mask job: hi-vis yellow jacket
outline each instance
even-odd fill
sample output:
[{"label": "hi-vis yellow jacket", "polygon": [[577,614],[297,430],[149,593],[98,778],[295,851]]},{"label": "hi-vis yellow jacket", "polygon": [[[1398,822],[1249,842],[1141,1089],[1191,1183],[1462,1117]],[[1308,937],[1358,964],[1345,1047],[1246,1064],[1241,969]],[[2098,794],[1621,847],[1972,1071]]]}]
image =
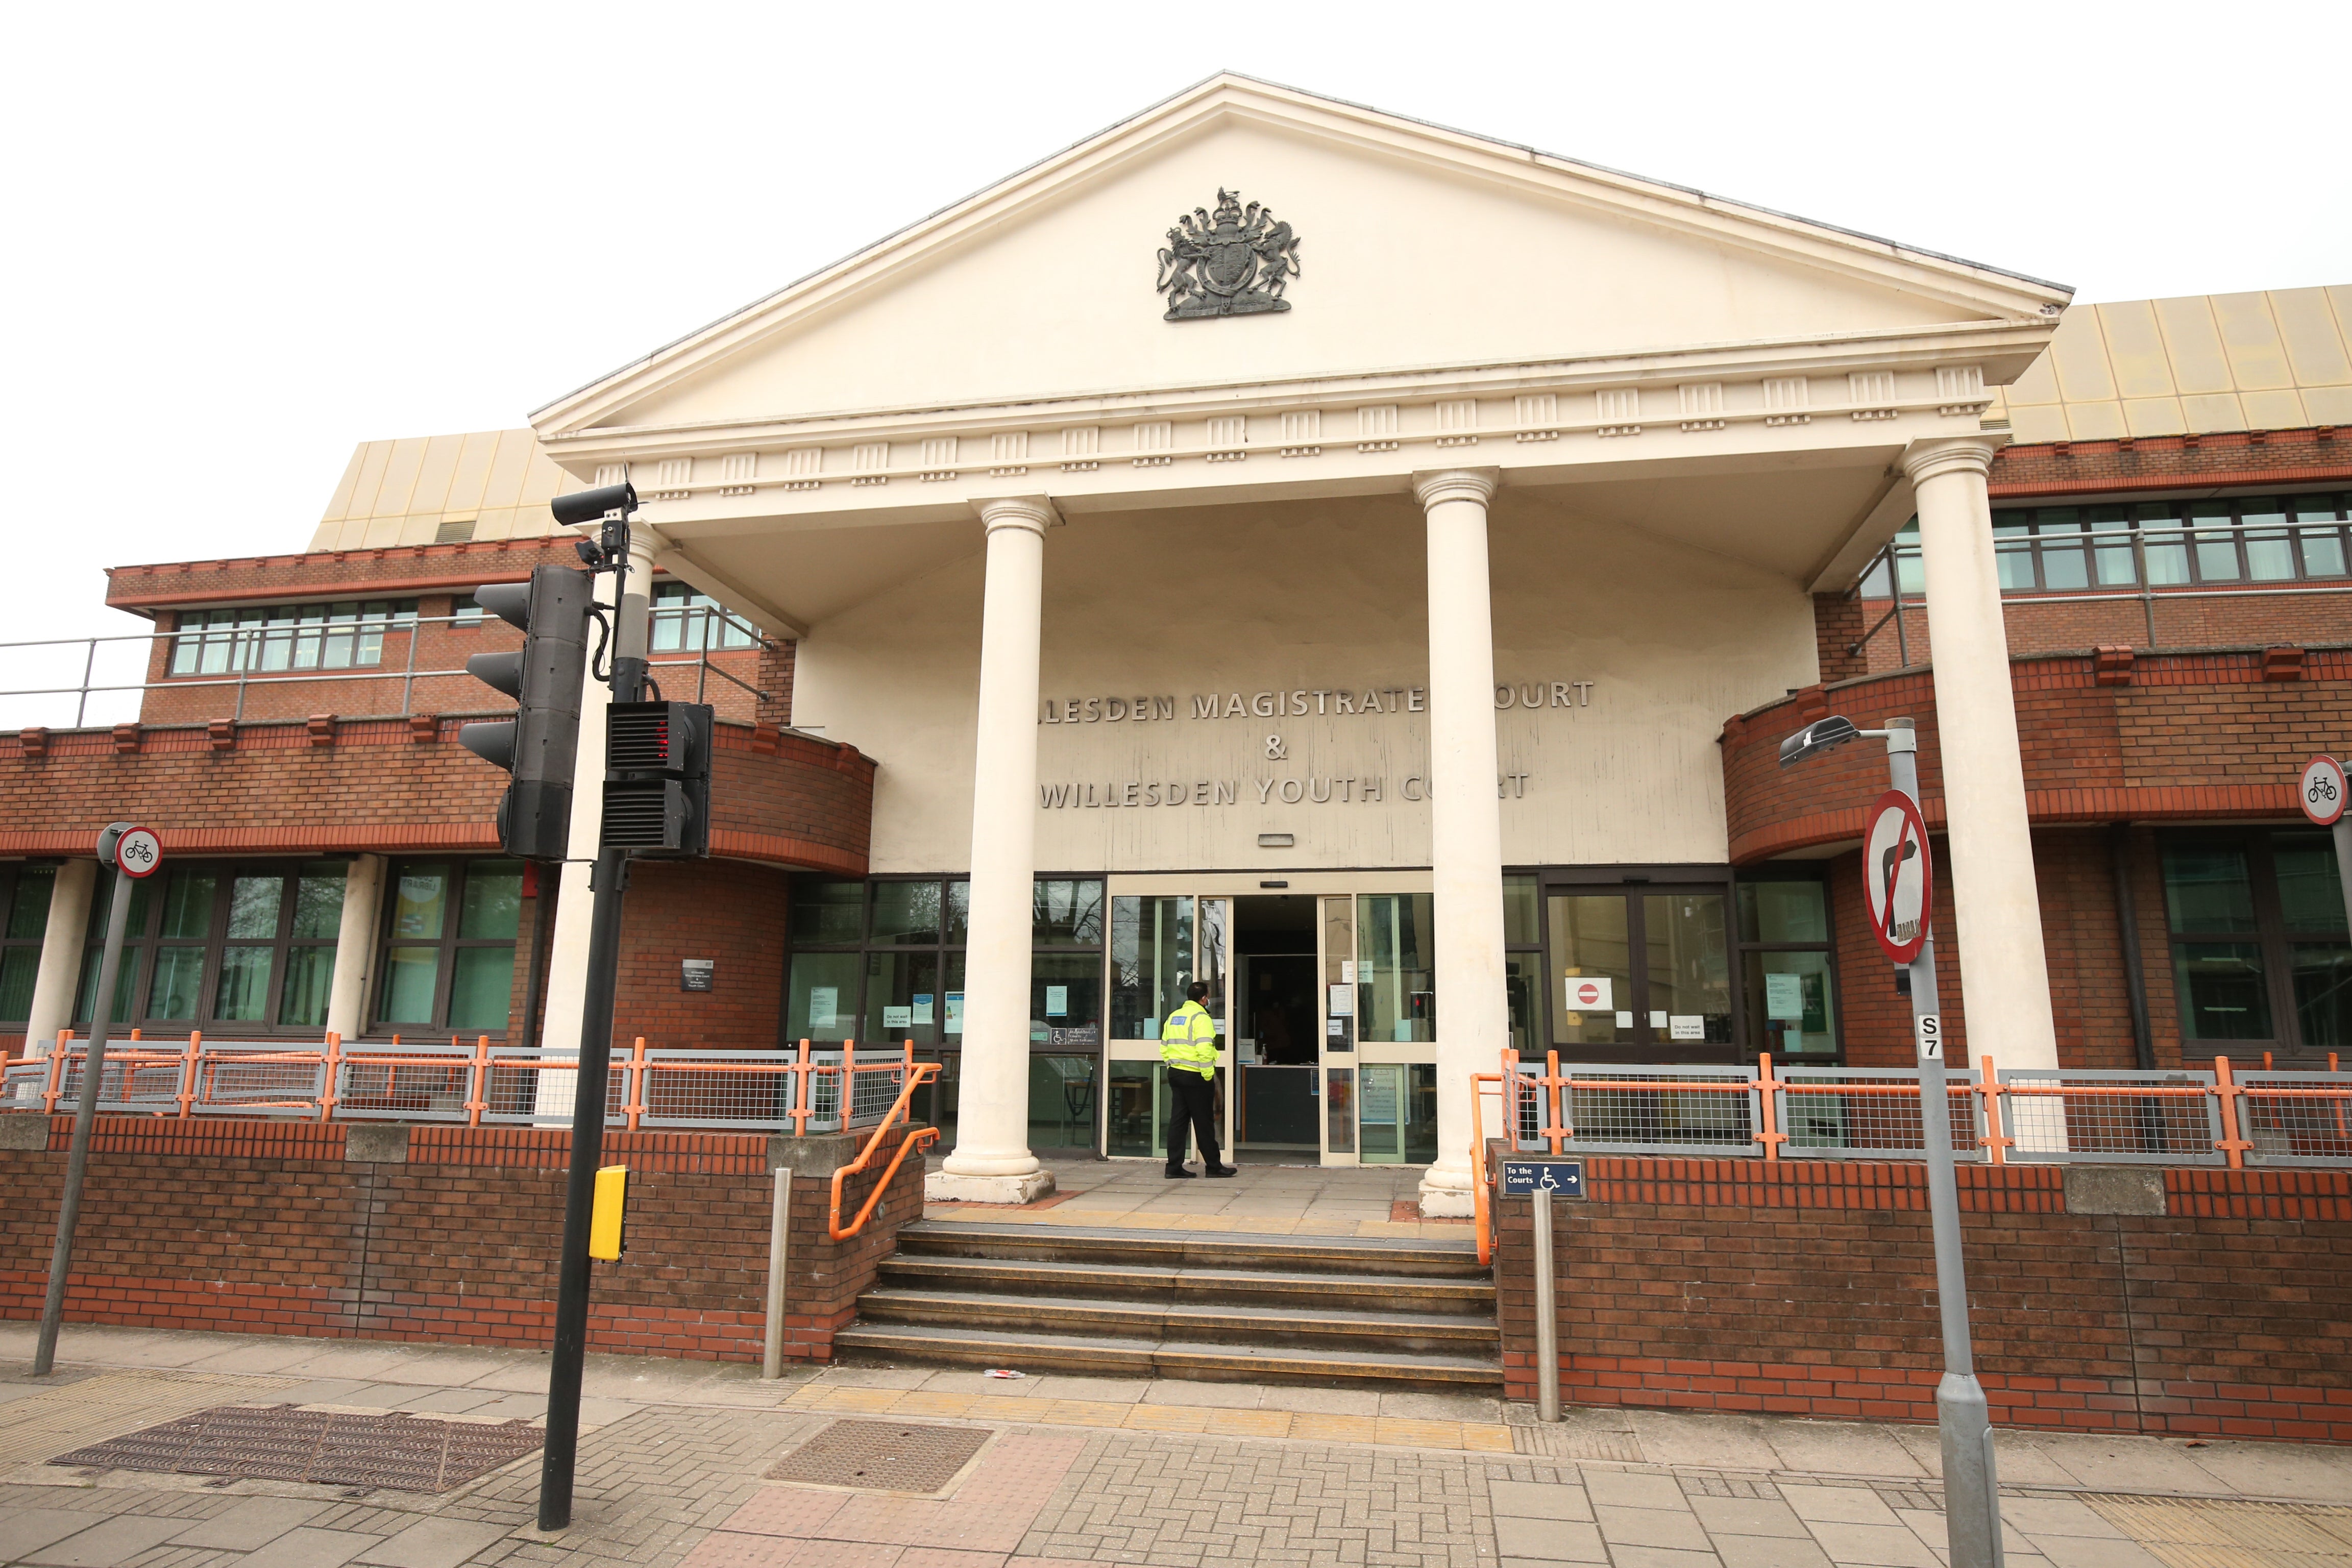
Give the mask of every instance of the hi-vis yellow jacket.
[{"label": "hi-vis yellow jacket", "polygon": [[1194,1072],[1205,1078],[1213,1076],[1217,1055],[1214,1021],[1201,1003],[1189,1001],[1165,1020],[1161,1036],[1161,1061],[1169,1067]]}]

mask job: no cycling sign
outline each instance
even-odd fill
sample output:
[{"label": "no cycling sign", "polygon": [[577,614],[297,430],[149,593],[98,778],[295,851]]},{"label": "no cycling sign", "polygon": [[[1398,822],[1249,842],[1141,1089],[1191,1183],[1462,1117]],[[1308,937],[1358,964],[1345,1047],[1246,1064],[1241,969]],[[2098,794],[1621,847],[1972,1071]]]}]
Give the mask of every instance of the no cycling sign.
[{"label": "no cycling sign", "polygon": [[1932,906],[1932,868],[1926,826],[1916,805],[1902,791],[1889,790],[1874,802],[1867,814],[1863,869],[1874,937],[1886,956],[1896,965],[1906,965],[1915,961],[1928,937]]}]

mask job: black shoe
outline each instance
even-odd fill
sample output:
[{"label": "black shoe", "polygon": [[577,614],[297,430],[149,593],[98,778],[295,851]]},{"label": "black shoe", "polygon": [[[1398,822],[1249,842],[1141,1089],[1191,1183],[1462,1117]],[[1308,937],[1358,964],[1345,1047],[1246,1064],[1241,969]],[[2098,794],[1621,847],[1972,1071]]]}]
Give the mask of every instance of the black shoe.
[{"label": "black shoe", "polygon": [[1163,1174],[1166,1179],[1193,1179],[1196,1173],[1181,1167],[1165,1169]]},{"label": "black shoe", "polygon": [[1237,1168],[1230,1165],[1212,1165],[1205,1170],[1207,1176],[1220,1178],[1230,1178],[1238,1175]]}]

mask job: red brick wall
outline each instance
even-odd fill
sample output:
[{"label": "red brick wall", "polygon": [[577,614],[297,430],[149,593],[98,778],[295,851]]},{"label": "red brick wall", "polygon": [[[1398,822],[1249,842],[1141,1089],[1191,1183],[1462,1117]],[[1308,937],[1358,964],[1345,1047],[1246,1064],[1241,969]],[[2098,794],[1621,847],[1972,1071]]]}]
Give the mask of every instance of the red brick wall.
[{"label": "red brick wall", "polygon": [[[544,1344],[551,1334],[556,1244],[562,1233],[567,1131],[416,1128],[405,1164],[350,1162],[343,1124],[181,1123],[104,1117],[93,1150],[67,1308],[68,1320],[146,1327],[495,1344]],[[680,1133],[607,1133],[604,1163],[631,1167],[627,1252],[619,1263],[594,1265],[591,1350],[756,1361],[761,1344],[772,1191],[766,1137]],[[837,1244],[827,1236],[830,1177],[794,1180],[787,1295],[787,1355],[821,1361],[902,1226],[921,1215],[920,1161],[895,1181],[864,1235]],[[47,1152],[0,1153],[13,1200],[0,1215],[0,1318],[38,1316],[71,1118],[55,1118]],[[845,1182],[845,1217],[854,1215],[879,1176],[877,1171]]]},{"label": "red brick wall", "polygon": [[321,598],[347,593],[355,597],[408,597],[428,593],[468,592],[484,583],[524,581],[539,563],[579,564],[571,534],[556,536],[135,565],[110,569],[107,602],[111,607],[150,611],[178,606]]},{"label": "red brick wall", "polygon": [[2330,426],[2283,431],[2223,433],[2091,441],[2011,445],[1998,456],[1987,479],[1995,503],[2046,497],[2144,490],[2179,490],[2202,485],[2316,485],[2324,488],[2352,479],[2352,443],[2339,428]]},{"label": "red brick wall", "polygon": [[[1976,1358],[1996,1424],[2000,1426],[2352,1442],[2352,1173],[2167,1171],[2164,1215],[2070,1215],[2058,1169],[2011,1165],[1960,1172]],[[1554,1204],[1562,1398],[1573,1403],[1931,1423],[1941,1360],[1923,1169],[1918,1165],[1599,1159],[1587,1162],[1591,1201]],[[1507,1394],[1534,1397],[1531,1203],[1498,1203],[1496,1273]]]},{"label": "red brick wall", "polygon": [[[626,936],[614,1010],[624,1036],[642,1035],[652,1047],[775,1049],[782,1028],[782,987],[787,961],[788,875],[779,870],[739,863],[647,863],[633,865],[625,908]],[[681,959],[715,959],[714,989],[707,994],[680,991]],[[568,868],[564,893],[588,897],[585,877]]]}]

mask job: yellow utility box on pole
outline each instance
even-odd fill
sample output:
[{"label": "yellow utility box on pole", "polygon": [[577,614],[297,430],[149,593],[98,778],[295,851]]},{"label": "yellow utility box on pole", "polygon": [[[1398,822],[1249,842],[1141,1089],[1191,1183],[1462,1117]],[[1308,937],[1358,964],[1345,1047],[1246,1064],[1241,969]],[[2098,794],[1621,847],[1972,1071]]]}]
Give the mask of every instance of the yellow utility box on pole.
[{"label": "yellow utility box on pole", "polygon": [[596,1173],[590,1227],[589,1255],[593,1260],[618,1261],[625,1247],[626,1166],[603,1167]]}]

